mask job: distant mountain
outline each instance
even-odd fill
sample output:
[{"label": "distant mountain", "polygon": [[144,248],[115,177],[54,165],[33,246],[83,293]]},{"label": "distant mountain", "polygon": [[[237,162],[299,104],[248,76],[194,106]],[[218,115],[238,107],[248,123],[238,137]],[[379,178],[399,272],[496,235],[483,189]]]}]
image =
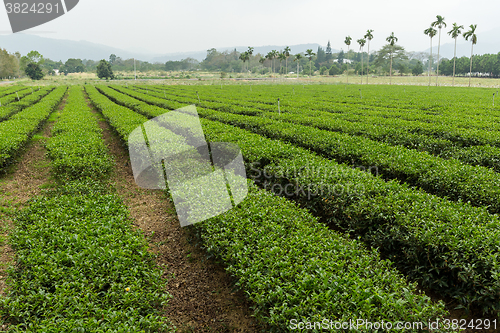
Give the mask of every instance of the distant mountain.
[{"label": "distant mountain", "polygon": [[85,41],[77,41],[48,38],[29,34],[15,33],[17,34],[0,35],[0,48],[6,49],[8,52],[13,53],[17,51],[24,55],[33,50],[40,52],[46,58],[56,61],[60,60],[64,62],[70,58],[75,58],[95,60],[108,59],[111,54],[115,54],[123,58],[135,58],[147,61],[152,55],[130,52],[116,48]]},{"label": "distant mountain", "polygon": [[[92,60],[109,59],[110,54],[115,54],[124,59],[135,58],[139,60],[153,62],[158,62],[162,63],[171,60],[181,60],[189,57],[201,61],[206,58],[207,50],[188,52],[183,52],[163,54],[149,54],[120,49],[86,41],[77,41],[49,38],[36,35],[17,33],[18,34],[0,35],[0,48],[5,49],[11,53],[18,51],[24,55],[33,50],[40,52],[46,58],[56,61],[60,60],[64,62],[70,58],[88,59]],[[315,43],[308,44],[290,45],[291,51],[294,54],[304,52],[308,49],[312,49],[316,54],[319,44]],[[286,46],[273,45],[254,47],[254,54],[266,54],[272,50],[283,50]],[[219,52],[236,50],[240,52],[246,51],[248,47],[239,46],[235,47],[227,47],[217,48]],[[326,50],[326,45],[321,47]],[[339,50],[331,50],[335,53]]]},{"label": "distant mountain", "polygon": [[[181,60],[190,57],[195,59],[201,61],[206,58],[207,52],[206,50],[204,51],[175,53],[167,54],[157,57],[152,58],[152,62],[165,62],[171,60]],[[316,53],[319,46],[321,46],[325,51],[326,47],[316,43],[312,43],[310,44],[288,45],[290,47],[292,55],[303,52],[304,54],[307,49],[312,49]],[[254,47],[253,55],[255,55],[259,53],[264,55],[273,50],[279,51],[284,49],[286,45],[270,45],[266,46]],[[235,49],[239,52],[243,52],[247,50],[249,46],[238,46],[236,47],[228,47],[216,48],[218,52],[228,51],[232,51]],[[333,50],[332,48],[332,53],[339,52],[339,50]]]}]

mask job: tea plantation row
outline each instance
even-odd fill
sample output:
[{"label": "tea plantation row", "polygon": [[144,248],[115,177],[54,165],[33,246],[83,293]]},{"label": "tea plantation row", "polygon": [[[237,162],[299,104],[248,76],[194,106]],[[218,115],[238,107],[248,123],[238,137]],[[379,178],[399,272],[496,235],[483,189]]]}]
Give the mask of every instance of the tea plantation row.
[{"label": "tea plantation row", "polygon": [[[250,181],[248,198],[233,210],[194,226],[207,250],[224,261],[228,271],[238,279],[238,284],[256,305],[257,318],[269,325],[273,331],[288,331],[291,319],[316,321],[329,318],[341,321],[363,318],[391,320],[424,321],[428,319],[445,315],[442,305],[432,304],[428,298],[415,292],[415,286],[406,282],[404,278],[395,271],[389,261],[381,260],[377,252],[367,250],[357,241],[348,239],[329,229],[306,211],[286,199],[277,197],[264,190],[258,188]],[[145,122],[148,118],[116,104],[99,92],[95,87],[87,86],[86,90],[94,106],[102,113],[123,140],[127,140],[127,134]],[[284,144],[270,150],[277,153],[282,149],[298,149]],[[158,110],[145,107],[143,114],[150,112],[156,117]],[[263,149],[261,154],[270,154],[269,149]],[[211,122],[215,126],[229,126]],[[244,154],[249,153],[242,144]],[[267,139],[253,135],[261,140]]]}]

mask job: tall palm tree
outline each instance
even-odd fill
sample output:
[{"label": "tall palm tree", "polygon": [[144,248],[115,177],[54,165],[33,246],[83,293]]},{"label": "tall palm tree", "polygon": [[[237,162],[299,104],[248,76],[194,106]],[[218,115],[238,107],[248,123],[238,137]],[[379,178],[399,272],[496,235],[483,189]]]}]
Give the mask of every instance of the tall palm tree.
[{"label": "tall palm tree", "polygon": [[265,57],[266,57],[266,59],[270,60],[271,64],[270,63],[271,69],[272,74],[273,72],[273,64],[272,59],[273,61],[273,54],[271,50]]},{"label": "tall palm tree", "polygon": [[[245,63],[246,62],[248,57],[248,53],[246,52],[244,52],[240,54],[239,59],[243,61],[243,68]],[[244,71],[244,68],[243,69]]]},{"label": "tall palm tree", "polygon": [[310,76],[312,76],[312,59],[315,54],[312,50],[313,49],[307,49],[306,52],[306,57],[309,59],[310,63]]},{"label": "tall palm tree", "polygon": [[[252,47],[248,47],[248,50],[246,51],[248,54],[248,67],[250,66],[250,58],[253,54],[253,52],[254,48]],[[249,68],[247,68],[248,69],[249,71]]]},{"label": "tall palm tree", "polygon": [[286,57],[286,61],[285,59],[286,64],[286,68],[285,72],[287,72],[284,74],[288,74],[287,65],[287,60],[290,55],[291,48],[288,46],[287,45],[284,49],[284,53]]},{"label": "tall palm tree", "polygon": [[433,27],[438,27],[439,31],[439,36],[438,41],[439,39],[438,46],[438,50],[437,67],[436,85],[437,87],[439,72],[439,65],[440,47],[440,43],[441,31],[442,27],[446,27],[447,26],[445,22],[444,21],[444,17],[437,15],[436,18],[437,18],[436,21],[432,22],[431,25]]},{"label": "tall palm tree", "polygon": [[276,68],[274,59],[275,60],[278,57],[279,53],[277,50],[272,50],[271,53],[272,51],[273,62],[274,72],[276,72]]},{"label": "tall palm tree", "polygon": [[394,45],[398,40],[397,36],[396,38],[393,31],[390,36],[386,38],[386,41],[391,45],[390,60],[390,84],[392,84],[392,67],[393,51]]},{"label": "tall palm tree", "polygon": [[454,58],[453,75],[453,79],[452,84],[454,87],[454,82],[456,63],[456,48],[457,38],[461,33],[461,29],[465,29],[464,28],[462,25],[458,26],[457,23],[453,23],[453,28],[447,33],[450,35],[455,39],[454,54]]},{"label": "tall palm tree", "polygon": [[[347,56],[349,56],[349,49],[351,42],[352,38],[349,36],[347,36],[344,41],[345,45],[346,44],[348,48]],[[346,74],[347,80],[347,85],[348,83],[348,70]]]},{"label": "tall palm tree", "polygon": [[472,68],[473,48],[473,47],[477,42],[477,37],[475,33],[475,31],[477,27],[477,25],[471,24],[470,26],[470,30],[466,32],[463,34],[464,38],[468,41],[470,38],[471,42],[471,54],[470,63],[469,82],[469,88],[471,84]]},{"label": "tall palm tree", "polygon": [[429,87],[430,85],[431,80],[430,76],[432,60],[432,38],[436,35],[437,31],[434,28],[430,27],[428,29],[424,30],[424,34],[428,35],[430,38],[430,48],[429,67],[428,75],[429,79]]},{"label": "tall palm tree", "polygon": [[367,84],[368,84],[369,60],[370,55],[369,50],[370,41],[373,39],[373,35],[372,34],[373,30],[369,29],[365,35],[364,36],[364,37],[367,41],[368,52],[367,69]]},{"label": "tall palm tree", "polygon": [[280,62],[280,73],[282,70],[282,61],[285,60],[286,60],[286,56],[284,52],[279,52],[278,57],[278,58]]},{"label": "tall palm tree", "polygon": [[299,77],[299,64],[300,60],[302,57],[302,55],[300,54],[296,54],[294,57],[294,62],[297,61],[297,80]]},{"label": "tall palm tree", "polygon": [[362,39],[358,39],[357,42],[360,45],[360,49],[362,57],[362,62],[361,79],[361,83],[362,85],[363,71],[363,48],[366,42],[366,41],[363,37]]}]

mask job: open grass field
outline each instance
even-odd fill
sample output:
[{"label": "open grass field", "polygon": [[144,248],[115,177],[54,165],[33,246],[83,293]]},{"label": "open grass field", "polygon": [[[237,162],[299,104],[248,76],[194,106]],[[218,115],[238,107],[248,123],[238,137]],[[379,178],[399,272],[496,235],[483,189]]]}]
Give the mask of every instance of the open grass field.
[{"label": "open grass field", "polygon": [[[347,79],[346,75],[326,76],[315,75],[311,77],[300,75],[298,79],[295,74],[283,75],[277,74],[271,75],[233,73],[228,73],[222,81],[219,73],[198,71],[190,72],[153,72],[137,73],[139,83],[160,84],[172,84],[205,85],[217,84],[221,81],[227,85],[242,84],[343,84],[366,85],[367,76],[351,75]],[[94,73],[74,73],[66,75],[46,76],[43,80],[35,81],[28,79],[15,80],[15,84],[26,85],[52,85],[95,84],[102,83]],[[429,79],[426,75],[414,76],[380,76],[369,75],[368,85],[410,85],[429,86]],[[500,79],[481,77],[472,77],[471,82],[471,87],[483,87],[500,88]],[[117,72],[117,76],[122,79],[113,82],[117,84],[134,81],[134,72]],[[469,77],[455,77],[454,86],[461,87],[469,87]],[[453,77],[440,76],[438,80],[438,86],[453,86]],[[431,78],[431,86],[436,86],[436,78],[434,74]]]},{"label": "open grass field", "polygon": [[[46,78],[39,85],[28,82],[0,86],[0,215],[2,219],[0,320],[5,330],[43,332],[255,332],[322,331],[385,332],[400,326],[404,332],[500,332],[500,103],[497,80],[472,78],[473,88],[467,88],[468,78],[455,78],[457,87],[451,87],[451,78],[439,78],[440,87],[427,86],[428,77],[397,77],[369,78],[369,84],[345,84],[346,76],[255,81],[208,79],[178,80],[100,81],[91,76]],[[147,120],[188,105],[195,104],[207,142],[233,142],[241,148],[250,189],[244,202],[224,214],[181,229],[168,190],[142,190],[135,185],[127,153],[128,135]],[[181,140],[191,127],[181,124],[168,135],[173,140]],[[13,180],[39,174],[39,180],[16,187]],[[349,83],[360,83],[361,77],[349,77]]]}]

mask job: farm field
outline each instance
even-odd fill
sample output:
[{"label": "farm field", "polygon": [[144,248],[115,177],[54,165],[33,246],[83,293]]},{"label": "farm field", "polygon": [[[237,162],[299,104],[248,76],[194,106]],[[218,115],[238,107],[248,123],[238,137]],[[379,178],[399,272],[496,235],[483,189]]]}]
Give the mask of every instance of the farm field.
[{"label": "farm field", "polygon": [[[173,331],[180,321],[167,309],[176,302],[169,286],[172,267],[160,266],[144,233],[134,228],[126,201],[116,190],[112,180],[118,168],[101,128],[106,125],[126,155],[129,134],[148,120],[185,106],[195,104],[207,142],[233,142],[241,148],[250,189],[246,200],[230,211],[185,229],[200,246],[204,255],[219,261],[247,302],[260,329],[249,324],[240,330],[285,332],[293,330],[291,322],[340,322],[441,322],[438,332],[492,332],[500,330],[500,102],[497,88],[467,88],[369,85],[223,85],[89,84],[46,86],[36,89],[26,86],[0,86],[0,167],[6,174],[23,161],[23,155],[42,128],[47,134],[42,145],[48,160],[52,185],[19,207],[1,214],[10,218],[13,225],[6,243],[14,250],[15,264],[8,272],[7,286],[0,300],[1,324],[14,330],[51,332],[81,330],[96,332],[144,332]],[[169,134],[169,140],[183,140],[183,134],[190,131],[188,124],[179,126]],[[176,221],[172,209],[160,212]],[[0,184],[2,202],[10,197]],[[162,191],[162,200],[170,202],[168,191]],[[210,328],[198,326],[196,332],[210,332]],[[418,327],[406,328],[405,332],[422,331]],[[485,318],[481,331],[477,328],[480,318]],[[217,332],[237,330],[217,327]],[[360,327],[353,331],[378,331]]]}]

